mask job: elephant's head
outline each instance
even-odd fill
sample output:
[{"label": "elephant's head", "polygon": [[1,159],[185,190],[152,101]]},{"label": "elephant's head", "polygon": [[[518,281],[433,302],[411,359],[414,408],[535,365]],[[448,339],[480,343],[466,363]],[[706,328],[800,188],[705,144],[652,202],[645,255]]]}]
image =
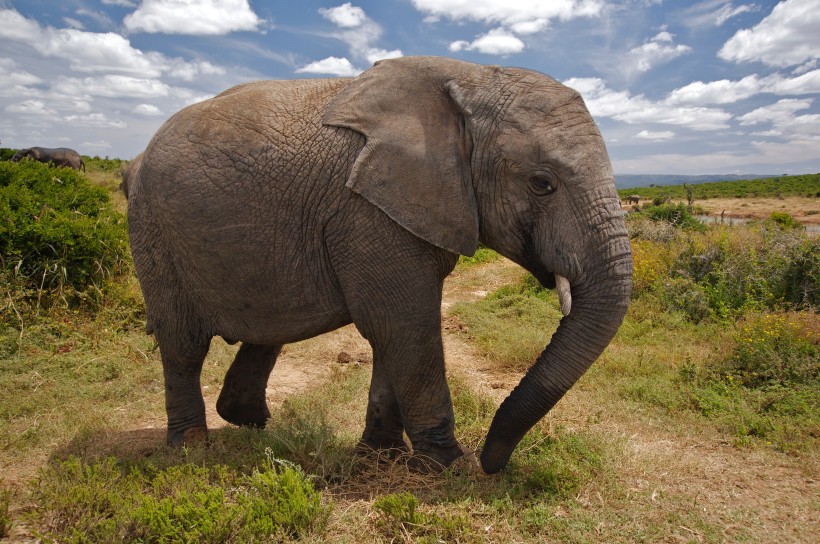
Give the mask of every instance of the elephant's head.
[{"label": "elephant's head", "polygon": [[471,256],[480,241],[526,268],[545,286],[558,289],[565,316],[549,344],[496,413],[481,454],[482,468],[491,474],[503,468],[523,435],[539,421],[602,353],[622,323],[631,295],[632,260],[628,238],[604,141],[579,94],[548,77],[529,70],[483,66],[447,59],[424,57],[408,57],[382,62],[356,79],[339,94],[325,112],[324,124],[351,128],[365,135],[367,142],[354,164],[347,186],[374,203],[404,227],[437,246]]},{"label": "elephant's head", "polygon": [[38,150],[31,148],[27,149],[22,149],[16,152],[12,158],[12,162],[18,162],[25,158],[31,158],[35,160],[40,160],[40,155]]}]

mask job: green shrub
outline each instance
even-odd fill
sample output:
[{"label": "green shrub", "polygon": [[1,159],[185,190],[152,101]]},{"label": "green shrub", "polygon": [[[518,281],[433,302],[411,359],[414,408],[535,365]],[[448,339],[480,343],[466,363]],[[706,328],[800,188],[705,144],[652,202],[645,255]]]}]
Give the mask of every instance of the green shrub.
[{"label": "green shrub", "polygon": [[820,335],[817,330],[811,330],[811,316],[801,318],[799,314],[765,314],[748,317],[740,323],[736,338],[736,345],[726,365],[726,371],[739,379],[745,387],[760,387],[777,384],[787,386],[791,384],[820,385],[820,366],[817,361],[820,356]]},{"label": "green shrub", "polygon": [[700,231],[706,230],[706,226],[693,216],[684,204],[672,204],[662,203],[644,207],[639,213],[649,218],[654,221],[664,221],[674,226],[685,230]]},{"label": "green shrub", "polygon": [[781,228],[788,229],[804,229],[803,225],[786,212],[773,211],[767,220]]},{"label": "green shrub", "polygon": [[125,216],[110,209],[108,193],[103,189],[92,185],[79,173],[67,168],[55,168],[33,161],[24,161],[20,163],[0,162],[0,267],[6,283],[11,283],[13,290],[24,293],[25,298],[46,302],[49,297],[99,292],[109,278],[127,270],[127,230]]},{"label": "green shrub", "polygon": [[210,543],[268,541],[303,537],[323,529],[329,517],[330,507],[321,505],[321,496],[299,468],[269,457],[265,465],[246,475],[222,465],[208,467],[187,463],[162,469],[148,462],[141,464],[120,464],[112,458],[88,464],[74,457],[53,463],[42,472],[33,491],[39,507],[32,515],[34,526],[42,527],[43,537],[61,542],[197,542]]}]

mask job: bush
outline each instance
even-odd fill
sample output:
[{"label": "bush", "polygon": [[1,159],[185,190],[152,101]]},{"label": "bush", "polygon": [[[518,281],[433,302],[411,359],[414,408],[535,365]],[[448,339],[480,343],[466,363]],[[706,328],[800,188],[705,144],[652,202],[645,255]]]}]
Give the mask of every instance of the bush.
[{"label": "bush", "polygon": [[289,538],[300,538],[323,529],[330,515],[330,507],[321,505],[321,496],[301,470],[268,456],[268,463],[246,476],[224,465],[206,467],[188,463],[161,469],[147,461],[142,466],[117,463],[113,458],[88,464],[74,457],[62,462],[55,462],[42,472],[34,493],[39,508],[31,514],[36,526],[41,527],[47,540],[63,542],[198,542],[209,543],[279,541]]},{"label": "bush", "polygon": [[[812,330],[811,316],[802,317],[798,314],[766,314],[747,317],[740,323],[736,338],[736,345],[726,365],[726,371],[739,379],[745,387],[761,387],[769,385],[787,385],[797,384],[808,385],[817,384],[820,377],[820,367],[817,363],[820,352],[820,330]],[[814,318],[814,327],[818,321]]]},{"label": "bush", "polygon": [[771,213],[768,219],[769,222],[783,229],[804,229],[803,225],[786,212],[780,212],[776,211]]},{"label": "bush", "polygon": [[108,193],[104,189],[91,185],[79,172],[66,168],[55,168],[33,161],[24,161],[20,163],[0,162],[0,269],[5,281],[14,283],[14,290],[25,292],[26,297],[44,301],[49,295],[66,297],[70,292],[81,294],[90,290],[99,292],[108,278],[126,270],[128,250],[125,216],[110,209]]},{"label": "bush", "polygon": [[684,204],[670,204],[662,203],[658,205],[646,206],[639,213],[654,221],[664,221],[680,229],[696,231],[702,231],[706,230],[706,226],[693,216]]}]

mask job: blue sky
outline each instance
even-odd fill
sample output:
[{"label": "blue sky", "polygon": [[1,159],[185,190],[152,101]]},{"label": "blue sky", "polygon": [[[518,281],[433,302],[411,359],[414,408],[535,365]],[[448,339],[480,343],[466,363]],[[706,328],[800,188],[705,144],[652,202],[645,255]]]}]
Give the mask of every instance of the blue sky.
[{"label": "blue sky", "polygon": [[604,134],[616,174],[820,173],[820,0],[753,1],[709,0],[689,2],[662,0],[361,0],[348,2],[301,0],[0,0],[0,139],[3,147],[68,146],[88,155],[131,158],[141,151],[164,120],[183,107],[247,80],[355,76],[378,59],[403,55],[442,55],[479,63],[526,67],[545,73],[579,90]]}]

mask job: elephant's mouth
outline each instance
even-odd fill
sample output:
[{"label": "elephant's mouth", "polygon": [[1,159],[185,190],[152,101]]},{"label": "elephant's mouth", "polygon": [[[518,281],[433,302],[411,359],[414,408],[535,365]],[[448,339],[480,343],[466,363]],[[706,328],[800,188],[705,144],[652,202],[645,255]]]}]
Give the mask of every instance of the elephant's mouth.
[{"label": "elephant's mouth", "polygon": [[571,293],[570,282],[566,277],[547,270],[539,261],[531,261],[526,267],[540,283],[544,287],[550,289],[556,289],[559,298],[562,314],[565,316],[569,314],[571,309]]}]

